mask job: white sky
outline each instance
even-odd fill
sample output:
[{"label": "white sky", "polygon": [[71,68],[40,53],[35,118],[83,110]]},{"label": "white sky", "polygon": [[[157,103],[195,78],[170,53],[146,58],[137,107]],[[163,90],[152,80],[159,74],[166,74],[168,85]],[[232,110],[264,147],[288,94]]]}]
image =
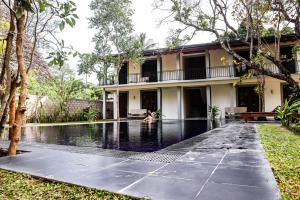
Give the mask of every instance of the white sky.
[{"label": "white sky", "polygon": [[[159,26],[159,19],[167,14],[161,11],[154,10],[152,4],[154,0],[132,0],[132,6],[135,11],[133,18],[133,23],[135,27],[135,32],[140,33],[145,32],[148,39],[153,39],[154,43],[158,43],[159,47],[164,47],[165,43],[165,40],[168,35],[168,31],[172,26],[165,24]],[[66,44],[70,44],[73,48],[81,53],[85,53],[92,52],[94,47],[92,40],[94,33],[94,31],[87,26],[89,26],[87,18],[91,16],[91,12],[89,8],[90,0],[74,0],[77,5],[77,13],[80,19],[76,21],[78,22],[74,28],[66,28],[61,35],[61,38],[64,39]],[[189,43],[203,43],[212,41],[214,38],[207,33],[201,33]],[[69,62],[71,67],[76,70],[77,60],[78,59],[74,59]],[[94,76],[89,79],[92,83],[97,83]]]}]

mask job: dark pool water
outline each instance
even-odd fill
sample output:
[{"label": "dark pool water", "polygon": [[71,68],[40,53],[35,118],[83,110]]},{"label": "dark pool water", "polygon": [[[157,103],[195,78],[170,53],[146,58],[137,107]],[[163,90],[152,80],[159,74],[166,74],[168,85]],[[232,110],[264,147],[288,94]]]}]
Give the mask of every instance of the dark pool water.
[{"label": "dark pool water", "polygon": [[117,122],[96,124],[78,125],[53,126],[31,127],[23,127],[21,135],[21,141],[29,143],[40,143],[88,147],[95,147],[107,149],[115,149],[127,151],[146,152],[156,151],[189,138],[196,136],[220,125],[220,122],[213,126],[210,121],[204,120],[167,120],[165,121],[160,121],[150,124],[140,121]]}]

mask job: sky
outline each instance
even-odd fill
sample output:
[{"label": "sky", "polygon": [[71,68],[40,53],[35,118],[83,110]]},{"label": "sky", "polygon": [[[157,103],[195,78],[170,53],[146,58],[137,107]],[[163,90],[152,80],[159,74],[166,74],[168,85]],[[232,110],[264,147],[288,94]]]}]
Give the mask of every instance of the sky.
[{"label": "sky", "polygon": [[[157,47],[165,47],[165,40],[169,33],[170,28],[175,25],[165,24],[159,25],[159,21],[162,17],[168,15],[165,12],[153,9],[153,0],[132,0],[132,7],[135,11],[135,14],[133,16],[133,22],[136,33],[146,33],[147,38],[152,40],[159,45]],[[61,39],[65,40],[65,44],[70,44],[73,48],[81,53],[88,53],[93,51],[94,45],[92,41],[93,36],[95,31],[89,28],[88,19],[92,14],[89,8],[89,4],[91,0],[74,0],[77,5],[77,13],[79,17],[76,24],[75,28],[66,28],[61,35],[60,34]],[[201,33],[188,44],[197,43],[203,43],[212,41],[214,37],[207,33]],[[70,65],[75,71],[78,61],[77,59],[71,59],[69,62]],[[92,76],[89,80],[94,83],[96,83],[95,77]]]}]

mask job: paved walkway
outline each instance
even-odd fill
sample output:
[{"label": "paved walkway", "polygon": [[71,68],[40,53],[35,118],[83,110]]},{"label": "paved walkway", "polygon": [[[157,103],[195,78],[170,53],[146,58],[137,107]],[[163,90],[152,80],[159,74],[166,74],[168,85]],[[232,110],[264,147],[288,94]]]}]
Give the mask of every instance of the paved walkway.
[{"label": "paved walkway", "polygon": [[24,172],[40,177],[91,187],[108,190],[109,191],[141,197],[145,197],[162,200],[167,199],[173,200],[178,199],[182,200],[186,199],[217,200],[258,200],[271,200],[280,199],[280,195],[278,191],[274,177],[268,163],[264,157],[260,143],[253,124],[245,124],[232,123],[226,125],[222,128],[218,128],[190,139],[169,147],[161,151],[161,153],[171,151],[180,151],[184,149],[187,153],[171,162],[157,162],[121,157],[112,157],[55,150],[48,148],[40,148],[28,145],[25,147],[32,152],[22,154],[12,157],[6,157],[0,158],[0,168],[20,172]]}]

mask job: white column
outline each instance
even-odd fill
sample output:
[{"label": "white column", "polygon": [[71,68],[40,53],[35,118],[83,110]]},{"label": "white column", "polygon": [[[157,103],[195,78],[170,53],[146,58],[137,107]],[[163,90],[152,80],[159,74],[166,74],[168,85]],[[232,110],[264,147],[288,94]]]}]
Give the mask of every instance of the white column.
[{"label": "white column", "polygon": [[229,68],[230,76],[233,77],[235,76],[235,67],[233,65],[233,56],[229,54],[228,53],[228,58],[227,56]]},{"label": "white column", "polygon": [[237,97],[236,94],[237,96],[236,87],[233,86],[233,84],[231,84],[232,89],[231,92],[231,102],[230,106],[233,107],[237,107]]},{"label": "white column", "polygon": [[161,60],[161,56],[157,56],[157,80],[160,81],[161,81],[162,73],[161,75],[162,71]]},{"label": "white column", "polygon": [[102,111],[103,119],[104,119],[108,118],[106,116],[106,105],[107,97],[105,89],[103,91],[103,96],[102,107]]},{"label": "white column", "polygon": [[183,70],[182,58],[182,54],[180,53],[178,53],[176,57],[176,70],[178,70],[178,76],[177,78],[178,80],[183,78],[183,73],[182,68]]},{"label": "white column", "polygon": [[180,58],[180,54],[181,53],[177,54],[176,59],[176,70],[180,70],[181,69],[181,65],[180,61],[181,59]]},{"label": "white column", "polygon": [[157,109],[160,109],[161,113],[162,111],[162,90],[161,92],[162,88],[158,88],[157,91]]},{"label": "white column", "polygon": [[210,59],[209,52],[210,51],[206,50],[205,57],[205,61],[206,67],[205,65],[206,69],[206,78],[211,78],[210,65]]},{"label": "white column", "polygon": [[179,87],[181,88],[181,119],[185,119],[185,107],[184,104],[185,106],[184,92],[184,88],[183,87]]},{"label": "white column", "polygon": [[181,91],[181,87],[177,87],[177,105],[178,117],[176,118],[181,119],[182,115],[181,112],[182,114],[182,108],[181,110],[182,104],[182,98]]},{"label": "white column", "polygon": [[211,86],[207,86],[206,89],[207,103],[207,117],[209,117],[209,108],[211,105],[211,97],[212,99],[211,94]]},{"label": "white column", "polygon": [[113,95],[113,105],[114,115],[114,119],[117,119],[117,111],[118,107],[117,102],[117,92],[114,92]]}]

